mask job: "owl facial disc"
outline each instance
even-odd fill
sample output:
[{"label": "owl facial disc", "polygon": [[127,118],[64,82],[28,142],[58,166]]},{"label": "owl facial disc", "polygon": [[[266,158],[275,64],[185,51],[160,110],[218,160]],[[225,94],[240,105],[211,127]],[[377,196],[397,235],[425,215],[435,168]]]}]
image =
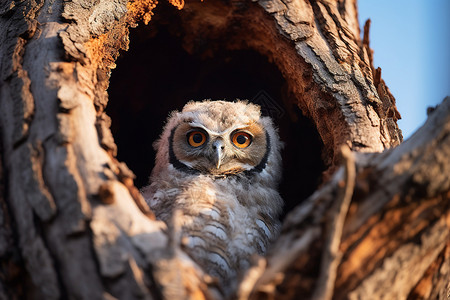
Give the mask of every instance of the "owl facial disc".
[{"label": "owl facial disc", "polygon": [[[244,102],[233,103],[221,101],[188,104],[181,113],[174,114],[169,121],[170,128],[166,135],[168,147],[168,160],[175,169],[190,174],[200,174],[223,178],[228,176],[251,177],[262,172],[266,166],[272,149],[270,140],[275,133],[272,133],[270,119],[261,116],[258,107]],[[275,150],[279,146],[275,144]]]},{"label": "owl facial disc", "polygon": [[[241,174],[248,177],[261,172],[265,168],[271,147],[269,134],[257,125],[253,124],[240,126],[241,128],[218,132],[204,129],[201,127],[192,127],[191,122],[184,122],[172,129],[169,138],[169,162],[177,169],[189,174],[207,174],[220,177]],[[174,143],[175,139],[182,143]]]}]

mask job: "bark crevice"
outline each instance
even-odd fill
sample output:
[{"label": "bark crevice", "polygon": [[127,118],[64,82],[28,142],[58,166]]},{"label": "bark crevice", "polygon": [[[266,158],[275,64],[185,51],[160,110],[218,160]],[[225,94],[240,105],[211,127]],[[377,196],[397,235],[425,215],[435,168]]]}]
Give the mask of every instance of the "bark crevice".
[{"label": "bark crevice", "polygon": [[[0,230],[0,293],[17,299],[23,296],[49,299],[68,297],[83,299],[118,298],[221,299],[220,288],[183,251],[182,247],[171,245],[167,225],[155,220],[133,182],[134,174],[116,158],[125,147],[116,146],[109,128],[128,110],[140,111],[145,104],[151,112],[167,104],[162,98],[147,99],[148,91],[136,82],[150,72],[161,78],[169,65],[156,66],[167,53],[185,54],[200,78],[196,84],[187,84],[188,88],[204,91],[207,99],[217,90],[206,88],[212,75],[254,68],[247,78],[256,78],[276,92],[275,103],[286,111],[279,122],[287,122],[286,142],[297,145],[286,158],[286,164],[294,169],[284,180],[291,198],[281,235],[266,258],[257,258],[238,292],[241,299],[263,296],[290,299],[312,296],[320,277],[324,278],[325,295],[339,299],[351,297],[394,298],[420,297],[444,299],[448,294],[450,201],[449,136],[450,99],[445,100],[430,116],[426,124],[411,138],[403,143],[396,121],[400,118],[394,99],[381,76],[381,69],[374,69],[367,25],[361,42],[355,1],[262,0],[257,2],[171,1],[180,11],[147,0],[87,1],[5,1],[0,4],[0,159],[0,223],[8,225]],[[354,151],[356,166],[355,189],[344,223],[338,247],[326,247],[330,213],[345,181],[339,150],[344,143]],[[143,63],[145,56],[137,57],[134,64],[121,65],[120,51],[128,50],[130,37],[152,42],[166,28],[179,52],[152,52],[156,59],[148,65]],[[127,67],[144,67],[116,109],[106,90],[117,59],[117,74]],[[126,131],[145,139],[142,128],[159,132],[163,120],[151,120]],[[306,187],[326,170],[325,183],[314,193]],[[186,98],[190,91],[181,83],[194,77],[190,71],[173,90]],[[337,279],[321,277],[320,266],[328,266],[338,274]],[[173,83],[180,65],[173,65],[169,77],[159,85]],[[231,60],[247,67],[225,69]],[[201,66],[196,63],[209,60],[214,62]],[[121,81],[111,82],[110,91]],[[298,164],[297,157],[309,163]],[[148,149],[136,145],[145,154]],[[16,282],[21,275],[25,282]]]}]

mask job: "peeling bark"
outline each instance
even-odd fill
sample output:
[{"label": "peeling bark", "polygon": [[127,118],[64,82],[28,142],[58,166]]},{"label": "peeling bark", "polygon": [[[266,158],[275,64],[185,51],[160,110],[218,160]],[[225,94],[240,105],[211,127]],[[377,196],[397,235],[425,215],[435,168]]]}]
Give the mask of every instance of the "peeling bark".
[{"label": "peeling bark", "polygon": [[[396,148],[379,153],[357,154],[356,159],[357,171],[354,194],[344,228],[338,256],[343,255],[337,271],[335,287],[330,291],[335,299],[406,299],[420,293],[427,299],[432,299],[431,291],[441,299],[445,299],[448,287],[449,270],[448,243],[450,236],[450,180],[448,176],[450,169],[450,98],[448,97],[429,118],[425,125],[408,140]],[[314,289],[328,290],[327,286],[316,286],[318,275],[328,261],[320,259],[320,254],[328,248],[324,247],[326,234],[335,227],[329,227],[330,214],[336,211],[332,207],[338,203],[339,195],[346,186],[342,169],[337,171],[332,180],[289,214],[285,221],[281,235],[268,256],[267,267],[261,274],[254,290],[254,299],[264,298],[288,299],[309,298]],[[431,285],[429,270],[434,268],[433,279],[438,284]]]},{"label": "peeling bark", "polygon": [[[64,3],[61,0],[36,4],[32,2],[6,3],[2,5],[1,46],[2,66],[1,101],[3,150],[5,166],[8,176],[9,193],[6,202],[16,223],[17,241],[25,270],[32,280],[24,288],[28,297],[40,299],[58,299],[62,297],[73,297],[83,299],[97,299],[109,294],[118,298],[125,298],[143,278],[151,276],[132,271],[130,265],[135,261],[140,263],[139,268],[149,271],[148,257],[154,248],[163,247],[166,236],[161,230],[165,225],[151,220],[141,213],[125,183],[131,174],[124,165],[118,164],[102,146],[111,145],[111,141],[105,143],[106,130],[97,124],[107,119],[95,109],[100,97],[106,98],[105,86],[108,77],[99,82],[96,61],[88,55],[84,44],[91,36],[84,10],[104,16],[98,11],[108,9],[101,5],[93,7],[88,3]],[[104,206],[99,200],[99,190],[108,181],[111,187],[113,203]],[[60,22],[61,15],[68,11],[75,14],[77,23],[65,24]],[[106,267],[112,261],[122,266],[112,279],[110,269]],[[97,223],[109,225],[103,230],[98,229]],[[70,11],[71,5],[76,5],[80,11]],[[119,246],[109,248],[105,246],[118,242]],[[102,128],[103,135],[99,135],[96,128]],[[121,256],[117,258],[117,248]],[[126,11],[124,1],[122,9]],[[101,238],[106,235],[111,239]],[[148,295],[147,289],[142,294]]]},{"label": "peeling bark", "polygon": [[[286,217],[282,234],[267,257],[257,259],[236,295],[243,299],[265,296],[289,299],[308,298],[324,284],[325,298],[414,298],[432,299],[448,297],[450,204],[449,160],[450,100],[446,100],[430,117],[426,125],[404,144],[396,122],[400,116],[395,107],[395,100],[372,62],[367,24],[363,41],[359,38],[356,1],[295,0],[291,1],[270,0],[233,2],[228,3],[212,0],[203,3],[171,1],[180,10],[184,47],[191,54],[212,55],[220,47],[228,49],[253,49],[266,56],[281,71],[294,100],[287,107],[296,107],[315,124],[324,145],[324,160],[330,180]],[[157,2],[140,0],[90,1],[27,1],[3,1],[0,5],[0,225],[0,298],[58,299],[63,298],[92,299],[177,299],[221,299],[220,288],[180,248],[176,227],[157,221],[134,185],[132,172],[115,158],[118,151],[109,128],[111,121],[104,111],[108,101],[109,74],[120,51],[128,49],[128,32],[140,22],[148,24]],[[341,163],[340,148],[344,143],[356,152],[355,190],[348,210],[335,199],[349,199],[349,181],[344,185],[343,168],[331,176]],[[342,230],[336,227],[345,219]]]},{"label": "peeling bark", "polygon": [[[265,13],[256,6],[246,2],[233,5],[215,3],[208,6],[193,2],[186,3],[185,9],[190,12],[182,17],[184,26],[191,29],[185,38],[185,44],[189,52],[203,52],[210,53],[214,47],[223,47],[233,49],[247,47],[257,50],[265,55],[277,65],[288,83],[289,89],[297,99],[297,105],[305,115],[313,120],[325,145],[326,158],[329,164],[337,164],[339,146],[346,142],[352,149],[365,152],[378,151],[398,145],[402,140],[401,132],[395,124],[400,116],[396,110],[394,97],[379,95],[374,77],[375,71],[367,54],[368,40],[365,48],[359,37],[359,27],[356,19],[349,19],[357,16],[353,1],[348,5],[354,8],[346,14],[343,4],[339,6],[333,1],[274,1],[266,0],[257,2],[264,9]],[[194,49],[197,40],[208,40],[208,47],[204,49]],[[230,27],[237,30],[232,36],[229,32]],[[394,112],[387,115],[388,108]],[[379,90],[388,90],[384,85]]]}]

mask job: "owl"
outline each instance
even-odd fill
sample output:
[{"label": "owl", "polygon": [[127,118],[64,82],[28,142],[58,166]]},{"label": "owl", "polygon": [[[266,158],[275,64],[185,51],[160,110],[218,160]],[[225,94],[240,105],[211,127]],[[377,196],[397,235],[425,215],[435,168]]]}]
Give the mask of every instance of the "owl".
[{"label": "owl", "polygon": [[172,216],[177,209],[177,219],[183,239],[183,249],[207,274],[217,279],[224,295],[228,295],[236,288],[239,275],[250,266],[250,257],[255,254],[264,255],[269,245],[278,234],[280,226],[279,217],[283,207],[283,202],[277,190],[281,175],[281,143],[277,132],[270,118],[261,116],[260,107],[254,104],[239,100],[235,102],[205,100],[201,102],[188,102],[181,112],[173,112],[169,117],[160,139],[154,145],[157,154],[155,166],[150,177],[150,185],[142,190],[143,196],[158,218],[166,222],[171,222]]}]

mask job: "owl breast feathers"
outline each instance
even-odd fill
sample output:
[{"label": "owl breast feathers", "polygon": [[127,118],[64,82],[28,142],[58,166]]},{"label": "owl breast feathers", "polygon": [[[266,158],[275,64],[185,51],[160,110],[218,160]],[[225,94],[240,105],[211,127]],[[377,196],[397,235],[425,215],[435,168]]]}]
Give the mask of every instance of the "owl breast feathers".
[{"label": "owl breast feathers", "polygon": [[259,106],[243,101],[232,102],[220,101],[204,101],[187,103],[182,111],[171,114],[160,138],[154,145],[157,151],[156,162],[150,178],[151,185],[143,189],[144,197],[159,219],[169,222],[175,209],[181,211],[180,218],[177,223],[181,224],[181,234],[187,242],[184,249],[199,266],[208,274],[218,279],[225,294],[236,287],[238,275],[250,266],[250,257],[255,254],[264,254],[269,244],[278,235],[280,224],[278,218],[282,210],[283,202],[277,190],[281,174],[281,142],[270,118],[261,116]]}]

